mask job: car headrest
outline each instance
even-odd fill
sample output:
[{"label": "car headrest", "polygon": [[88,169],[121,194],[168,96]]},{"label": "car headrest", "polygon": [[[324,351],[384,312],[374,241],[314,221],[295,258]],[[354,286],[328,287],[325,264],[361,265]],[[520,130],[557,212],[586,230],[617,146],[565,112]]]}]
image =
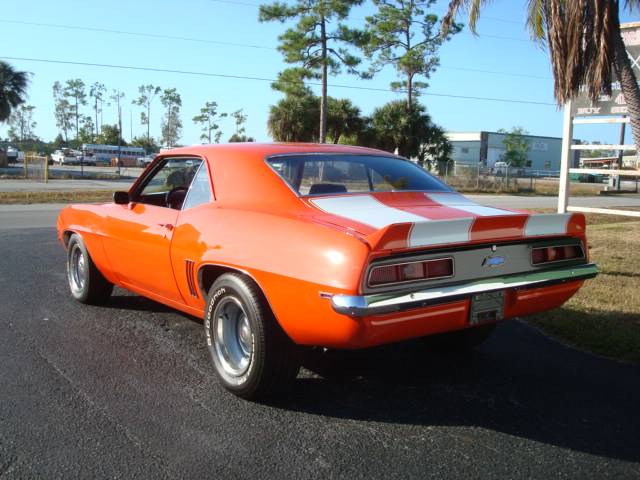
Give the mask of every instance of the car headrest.
[{"label": "car headrest", "polygon": [[167,199],[168,207],[173,209],[180,210],[185,199],[187,193],[187,189],[181,189],[170,192]]},{"label": "car headrest", "polygon": [[309,192],[310,195],[319,194],[342,193],[346,193],[347,189],[345,185],[337,184],[320,183],[318,184],[313,184],[310,189]]}]

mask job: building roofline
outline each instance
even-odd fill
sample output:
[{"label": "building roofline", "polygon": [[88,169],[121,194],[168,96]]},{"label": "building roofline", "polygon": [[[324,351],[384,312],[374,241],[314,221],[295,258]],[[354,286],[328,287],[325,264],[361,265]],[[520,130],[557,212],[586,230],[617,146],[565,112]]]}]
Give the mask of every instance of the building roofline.
[{"label": "building roofline", "polygon": [[[485,131],[448,131],[444,134],[483,134],[481,133],[493,134],[504,135],[509,133],[509,132]],[[562,140],[562,137],[544,136],[537,135],[525,134],[526,137],[539,138],[559,140]]]}]

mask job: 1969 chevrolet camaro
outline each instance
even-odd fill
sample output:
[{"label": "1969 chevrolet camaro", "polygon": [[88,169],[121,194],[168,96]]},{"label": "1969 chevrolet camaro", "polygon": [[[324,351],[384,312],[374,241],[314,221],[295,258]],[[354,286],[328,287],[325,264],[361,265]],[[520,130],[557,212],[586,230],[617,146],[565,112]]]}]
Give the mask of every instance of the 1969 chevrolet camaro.
[{"label": "1969 chevrolet camaro", "polygon": [[302,350],[353,349],[439,334],[460,345],[473,346],[487,338],[498,321],[559,307],[575,293],[586,279],[597,275],[597,267],[589,262],[583,214],[534,214],[482,206],[459,194],[411,162],[378,150],[334,145],[288,144],[236,144],[181,148],[157,156],[128,192],[115,192],[113,204],[71,205],[61,211],[57,224],[59,239],[68,251],[67,274],[72,295],[82,303],[105,303],[116,285],[203,319],[205,335],[215,371],[224,387],[245,399],[264,396],[288,383],[298,372]]}]

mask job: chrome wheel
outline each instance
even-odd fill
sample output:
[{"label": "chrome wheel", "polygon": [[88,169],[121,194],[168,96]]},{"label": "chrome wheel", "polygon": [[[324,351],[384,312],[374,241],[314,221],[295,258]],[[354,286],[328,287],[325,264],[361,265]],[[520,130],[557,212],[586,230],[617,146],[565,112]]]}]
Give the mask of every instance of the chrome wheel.
[{"label": "chrome wheel", "polygon": [[254,337],[249,319],[240,301],[234,297],[230,296],[222,299],[217,305],[213,314],[214,350],[217,358],[225,373],[232,377],[239,377],[245,374],[251,365]]},{"label": "chrome wheel", "polygon": [[85,256],[82,250],[78,244],[74,244],[72,248],[69,261],[69,279],[72,290],[81,291],[84,289],[86,282],[87,268]]}]

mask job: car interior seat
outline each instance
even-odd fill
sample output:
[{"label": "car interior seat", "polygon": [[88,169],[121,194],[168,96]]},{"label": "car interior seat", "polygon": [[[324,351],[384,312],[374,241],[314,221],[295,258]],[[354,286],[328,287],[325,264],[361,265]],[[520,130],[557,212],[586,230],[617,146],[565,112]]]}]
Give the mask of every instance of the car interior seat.
[{"label": "car interior seat", "polygon": [[346,193],[348,188],[344,185],[340,184],[318,183],[311,186],[309,191],[309,195],[327,194],[336,193]]}]

